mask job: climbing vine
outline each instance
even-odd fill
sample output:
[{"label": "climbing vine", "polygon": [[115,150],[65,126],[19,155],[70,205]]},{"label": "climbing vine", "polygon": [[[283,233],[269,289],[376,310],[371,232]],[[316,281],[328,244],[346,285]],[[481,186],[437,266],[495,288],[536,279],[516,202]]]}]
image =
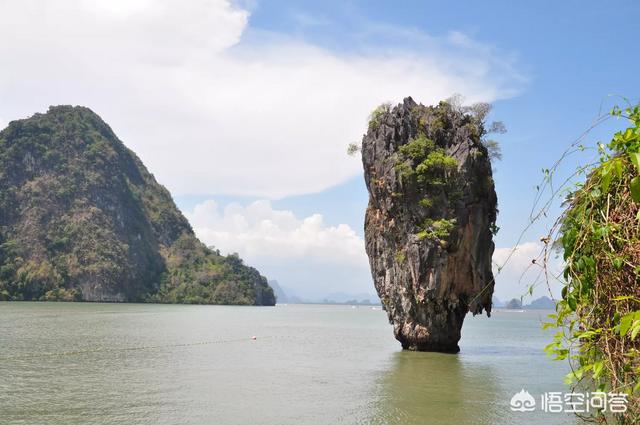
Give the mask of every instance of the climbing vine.
[{"label": "climbing vine", "polygon": [[[562,297],[557,303],[556,313],[549,316],[551,320],[543,327],[556,329],[554,339],[545,349],[555,360],[568,360],[572,368],[566,379],[568,384],[585,387],[594,391],[625,393],[628,398],[628,411],[611,417],[601,411],[596,412],[589,418],[600,422],[635,423],[640,419],[640,169],[640,106],[631,106],[625,109],[614,108],[609,115],[629,120],[630,127],[615,133],[607,145],[598,143],[598,161],[575,171],[575,175],[586,175],[585,181],[574,186],[566,200],[567,208],[552,228],[548,236],[544,238],[544,270],[548,280],[553,279],[547,269],[553,240],[563,253],[564,267],[562,275],[558,277],[563,282]],[[544,170],[546,182],[550,187],[554,170]],[[577,145],[576,150],[584,150],[583,145]]]}]

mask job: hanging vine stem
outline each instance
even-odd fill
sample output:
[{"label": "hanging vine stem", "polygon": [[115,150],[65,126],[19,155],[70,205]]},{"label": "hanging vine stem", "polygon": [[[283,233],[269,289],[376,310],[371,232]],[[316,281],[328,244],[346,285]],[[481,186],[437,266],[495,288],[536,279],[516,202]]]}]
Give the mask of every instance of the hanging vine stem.
[{"label": "hanging vine stem", "polygon": [[[544,350],[556,360],[568,360],[572,371],[565,378],[568,384],[602,392],[623,393],[628,399],[627,411],[611,414],[602,409],[583,419],[602,423],[615,422],[622,424],[635,423],[640,419],[640,338],[636,338],[640,331],[640,106],[630,106],[623,111],[615,106],[610,114],[599,116],[592,126],[572,144],[551,169],[543,170],[544,176],[530,215],[530,224],[546,216],[556,200],[564,200],[564,211],[548,230],[541,253],[546,285],[551,290],[550,269],[554,247],[563,252],[564,268],[562,276],[553,277],[563,284],[561,299],[557,300],[556,313],[549,316],[551,321],[544,324],[544,328],[556,328],[554,339]],[[626,118],[632,125],[626,129],[615,133],[607,145],[598,143],[598,160],[579,168],[555,188],[553,182],[553,177],[570,154],[584,149],[580,143],[593,129],[612,117]],[[586,181],[575,183],[573,179],[583,175]]]},{"label": "hanging vine stem", "polygon": [[[569,186],[574,179],[596,164],[596,162],[580,167],[565,179],[557,189],[553,188],[553,177],[564,163],[571,155],[587,150],[581,143],[588,137],[592,130],[611,118],[611,114],[601,114],[594,121],[591,126],[572,142],[550,168],[543,170],[543,179],[536,187],[536,193],[529,216],[529,221],[520,233],[514,245],[510,250],[504,260],[500,263],[493,262],[497,270],[493,279],[489,282],[472,298],[470,303],[481,297],[487,289],[494,285],[495,279],[509,262],[532,227],[545,217],[552,206],[559,198],[561,192],[568,192]],[[521,282],[525,275],[532,266],[536,265],[544,269],[545,276],[549,276],[546,265],[548,260],[546,242],[544,252],[540,253],[521,275],[519,282]],[[538,206],[542,200],[548,187],[550,194],[539,209]],[[548,293],[554,298],[547,278]],[[529,288],[530,295],[539,278]],[[550,237],[556,232],[550,232],[548,236],[550,241]],[[560,281],[559,277],[553,276],[556,280]],[[541,265],[539,260],[543,260]],[[554,225],[558,224],[558,220]]]},{"label": "hanging vine stem", "polygon": [[[519,282],[532,267],[541,267],[541,271],[529,288],[530,295],[543,274],[547,289],[556,303],[556,313],[549,316],[552,321],[544,324],[543,328],[557,328],[557,333],[544,350],[557,360],[568,360],[571,370],[565,381],[569,384],[599,391],[620,392],[628,396],[627,410],[612,415],[599,410],[589,416],[579,415],[583,420],[604,423],[612,421],[623,424],[640,422],[640,338],[635,339],[640,333],[640,203],[640,106],[633,106],[625,99],[629,107],[623,111],[616,106],[609,114],[602,114],[568,147],[551,167],[543,170],[543,178],[538,186],[527,224],[520,234],[515,245],[501,264],[497,264],[497,277],[509,262],[531,228],[548,216],[555,203],[559,202],[565,209],[540,239],[544,246],[520,277]],[[609,145],[598,144],[596,160],[576,169],[556,185],[553,178],[561,173],[568,157],[588,149],[582,144],[594,129],[613,117],[626,118],[633,126],[615,133]],[[565,267],[558,275],[551,272],[552,254],[563,250]],[[552,280],[563,284],[562,299],[555,300],[551,286]],[[494,284],[492,280],[480,292],[477,297]],[[584,177],[584,183],[575,181]]]}]

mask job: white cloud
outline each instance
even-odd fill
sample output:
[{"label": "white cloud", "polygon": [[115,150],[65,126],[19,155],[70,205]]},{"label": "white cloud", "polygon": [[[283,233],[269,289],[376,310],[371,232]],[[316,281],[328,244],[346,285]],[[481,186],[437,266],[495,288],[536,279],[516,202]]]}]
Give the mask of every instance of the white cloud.
[{"label": "white cloud", "polygon": [[[264,274],[305,297],[321,298],[332,292],[359,293],[374,293],[363,239],[349,226],[345,224],[330,226],[324,223],[322,215],[314,214],[304,218],[296,217],[291,211],[274,209],[268,200],[256,201],[244,207],[234,202],[222,208],[215,201],[211,200],[199,204],[186,214],[200,240],[210,246],[216,246],[224,255],[236,252],[249,264],[257,267]],[[505,301],[527,295],[529,285],[535,284],[533,298],[549,294],[540,265],[543,246],[541,242],[525,242],[513,247],[496,248],[493,255],[494,271],[496,278],[495,296]],[[561,263],[551,254],[550,275],[558,274],[561,269]],[[554,296],[558,296],[561,286],[552,280],[551,285]]]},{"label": "white cloud", "polygon": [[231,5],[227,0],[204,0],[186,3],[175,0],[64,0],[58,1],[24,0],[0,3],[0,55],[8,59],[0,69],[0,115],[9,119],[23,118],[52,104],[81,104],[91,107],[110,123],[120,137],[174,193],[222,193],[251,195],[271,198],[318,191],[344,181],[360,172],[360,162],[345,155],[346,144],[360,139],[368,112],[378,103],[411,95],[424,102],[434,102],[455,92],[465,94],[470,101],[491,100],[510,95],[521,80],[510,64],[492,49],[456,33],[438,40],[418,31],[403,32],[403,42],[409,49],[377,49],[373,45],[359,53],[339,53],[281,35],[253,31],[250,39],[240,42],[248,27],[249,12]]},{"label": "white cloud", "polygon": [[186,214],[197,235],[205,244],[214,246],[225,254],[236,252],[249,264],[255,266],[264,274],[301,295],[311,297],[322,297],[331,292],[357,293],[362,292],[374,293],[363,241],[346,223],[331,227],[324,223],[322,215],[314,214],[305,218],[298,218],[290,211],[273,209],[271,203],[266,200],[256,201],[245,207],[233,202],[223,209],[214,201],[210,200],[197,205],[192,212]]},{"label": "white cloud", "polygon": [[[310,298],[322,298],[331,292],[360,293],[375,293],[371,277],[363,239],[346,223],[335,226],[326,225],[321,214],[314,214],[304,218],[297,217],[291,211],[274,209],[268,200],[256,201],[246,206],[231,202],[223,208],[211,199],[196,205],[192,211],[185,213],[200,240],[210,246],[216,246],[224,255],[236,252],[249,264],[256,267],[269,278],[278,280],[282,286],[292,289],[296,294]],[[527,294],[528,286],[535,283],[533,298],[549,294],[540,265],[543,245],[539,242],[525,242],[515,247],[496,248],[493,257],[494,271],[496,278],[495,295],[503,300],[520,297]],[[557,274],[561,265],[552,255],[550,271]],[[556,297],[559,293],[560,285],[552,281],[552,291]],[[534,258],[538,264],[531,263]]]},{"label": "white cloud", "polygon": [[[543,266],[543,244],[539,242],[525,242],[513,247],[498,248],[494,251],[493,260],[494,265],[493,269],[496,281],[494,293],[499,298],[505,301],[511,298],[518,298],[524,295],[528,295],[528,289],[530,285],[534,285],[533,298],[544,296],[549,296],[549,289],[546,283]],[[549,257],[548,271],[549,275],[549,281],[552,293],[557,296],[561,287],[559,283],[552,278],[561,271],[561,262],[555,258],[555,254],[553,251]]]},{"label": "white cloud", "polygon": [[256,201],[245,207],[235,203],[229,204],[222,211],[214,200],[210,200],[195,206],[193,212],[186,214],[199,238],[208,245],[212,245],[227,254],[237,252],[249,261],[258,261],[264,259],[277,259],[298,260],[303,258],[310,259],[320,264],[337,264],[358,266],[367,265],[367,260],[364,248],[364,242],[349,225],[343,224],[336,226],[328,226],[324,223],[322,214],[315,214],[300,220],[290,211],[273,209],[270,202],[266,200]]}]

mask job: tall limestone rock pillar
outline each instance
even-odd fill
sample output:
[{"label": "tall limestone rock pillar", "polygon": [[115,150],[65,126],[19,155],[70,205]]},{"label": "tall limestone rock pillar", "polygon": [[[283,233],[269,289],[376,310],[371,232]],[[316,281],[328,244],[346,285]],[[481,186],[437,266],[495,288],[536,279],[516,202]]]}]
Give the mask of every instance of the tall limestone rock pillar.
[{"label": "tall limestone rock pillar", "polygon": [[488,153],[481,140],[485,133],[481,119],[443,101],[436,107],[416,104],[410,97],[395,107],[382,107],[374,111],[361,148],[366,183],[370,197],[365,219],[366,249],[375,286],[394,329],[395,336],[407,350],[458,352],[461,328],[467,312],[490,314],[493,285],[491,262],[494,246],[492,239],[497,210],[497,201]]}]

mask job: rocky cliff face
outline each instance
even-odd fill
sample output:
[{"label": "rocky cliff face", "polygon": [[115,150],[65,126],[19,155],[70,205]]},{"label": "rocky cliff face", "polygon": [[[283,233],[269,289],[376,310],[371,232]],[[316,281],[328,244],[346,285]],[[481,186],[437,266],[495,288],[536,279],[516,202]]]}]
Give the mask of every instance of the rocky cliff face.
[{"label": "rocky cliff face", "polygon": [[361,149],[366,183],[370,196],[365,219],[365,238],[374,284],[386,310],[395,335],[405,349],[427,351],[457,352],[462,324],[467,312],[490,314],[493,285],[491,262],[494,246],[492,239],[496,217],[497,203],[488,151],[480,141],[485,132],[482,121],[443,101],[436,107],[419,105],[409,98],[394,108],[382,107],[373,112]]},{"label": "rocky cliff face", "polygon": [[245,266],[237,256],[225,257],[207,248],[197,240],[188,222],[176,207],[168,191],[157,183],[136,155],[123,145],[108,126],[93,111],[82,107],[59,106],[25,120],[14,121],[0,133],[0,299],[114,301],[141,301],[273,305],[276,301],[267,280],[254,269]]}]

